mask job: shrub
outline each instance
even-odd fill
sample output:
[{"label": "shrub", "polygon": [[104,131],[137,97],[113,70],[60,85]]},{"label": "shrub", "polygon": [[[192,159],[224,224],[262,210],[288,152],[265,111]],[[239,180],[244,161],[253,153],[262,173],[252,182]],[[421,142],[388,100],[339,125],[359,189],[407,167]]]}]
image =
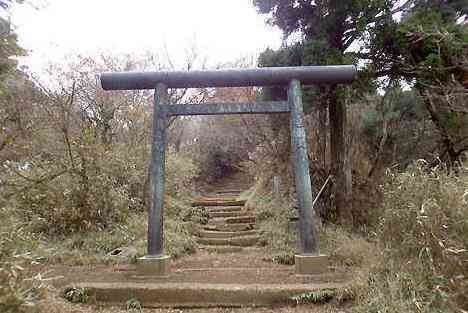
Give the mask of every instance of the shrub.
[{"label": "shrub", "polygon": [[209,214],[205,207],[197,207],[195,208],[190,208],[186,210],[187,211],[182,213],[182,220],[185,222],[190,222],[201,225],[206,225],[208,222],[209,218]]},{"label": "shrub", "polygon": [[[5,179],[9,184],[9,192],[12,196],[10,200],[15,206],[17,211],[23,213],[23,217],[30,223],[32,232],[54,235],[65,235],[93,231],[100,231],[116,224],[125,224],[129,211],[136,208],[142,212],[143,192],[137,195],[135,191],[138,177],[140,181],[139,187],[142,191],[145,187],[146,170],[136,160],[132,160],[121,151],[100,151],[98,147],[93,147],[98,151],[90,152],[87,168],[80,171],[70,170],[64,171],[52,179],[41,179],[51,176],[51,172],[61,172],[54,165],[42,160],[32,161],[28,167],[23,168],[17,163],[10,162],[7,168],[9,174]],[[167,163],[167,185],[166,194],[170,197],[180,196],[187,193],[198,170],[191,159],[187,156],[169,153]],[[129,165],[126,161],[135,163]]]},{"label": "shrub", "polygon": [[126,301],[126,308],[127,312],[135,312],[133,311],[141,312],[142,308],[142,304],[141,303],[137,298],[133,297]]},{"label": "shrub", "polygon": [[312,303],[321,304],[328,302],[335,297],[335,296],[337,292],[335,290],[331,289],[321,289],[323,290],[319,290],[300,294],[290,297],[290,298],[293,302],[294,303],[298,305],[301,304],[308,304]]},{"label": "shrub", "polygon": [[295,263],[294,252],[289,249],[288,249],[282,253],[277,254],[272,257],[272,261],[275,263],[285,265],[294,265]]},{"label": "shrub", "polygon": [[12,195],[10,201],[15,207],[17,212],[21,212],[25,220],[29,222],[33,232],[53,235],[74,233],[93,230],[101,230],[114,223],[119,223],[125,220],[128,210],[130,200],[124,187],[120,185],[112,174],[106,171],[104,166],[105,160],[97,159],[93,166],[87,169],[86,173],[79,173],[73,170],[63,171],[52,179],[42,179],[51,176],[51,172],[61,172],[54,165],[39,161],[31,163],[27,169],[18,169],[18,163],[9,163],[10,175],[7,180],[12,187],[8,190]]},{"label": "shrub", "polygon": [[194,253],[196,250],[197,245],[195,240],[190,231],[189,224],[187,223],[181,223],[181,219],[167,219],[165,226],[165,243],[167,252],[173,257],[177,258],[181,256]]},{"label": "shrub", "polygon": [[295,235],[288,231],[289,218],[294,215],[294,213],[290,203],[272,199],[268,194],[260,194],[254,191],[248,198],[247,207],[253,210],[259,227],[261,237],[260,244],[265,245],[271,256],[271,261],[280,264],[289,265],[294,264],[295,242]]},{"label": "shrub", "polygon": [[193,188],[193,183],[194,179],[198,176],[199,172],[199,168],[195,163],[190,155],[181,153],[176,154],[172,152],[169,152],[167,158],[167,162],[166,178],[167,186],[166,193],[172,197],[179,196],[179,198],[187,198],[189,193]]},{"label": "shrub", "polygon": [[320,235],[320,245],[325,254],[329,255],[332,261],[337,265],[354,268],[355,269],[363,269],[368,272],[371,268],[380,262],[381,257],[380,250],[375,242],[371,242],[365,238],[357,234],[349,232],[341,228],[332,225],[328,225],[322,228]]},{"label": "shrub", "polygon": [[63,297],[67,300],[73,303],[87,303],[89,299],[89,292],[86,288],[80,287],[69,287],[65,289],[63,293]]}]

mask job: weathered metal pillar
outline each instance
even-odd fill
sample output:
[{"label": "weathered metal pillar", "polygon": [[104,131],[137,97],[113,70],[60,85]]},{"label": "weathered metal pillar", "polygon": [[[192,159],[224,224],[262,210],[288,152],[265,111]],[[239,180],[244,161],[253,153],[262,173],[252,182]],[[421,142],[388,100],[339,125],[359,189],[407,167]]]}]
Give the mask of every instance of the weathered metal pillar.
[{"label": "weathered metal pillar", "polygon": [[165,159],[166,137],[166,131],[167,119],[161,106],[168,103],[168,93],[166,84],[158,83],[155,89],[154,100],[153,123],[152,146],[152,152],[150,169],[151,171],[150,179],[151,193],[150,204],[148,214],[148,256],[159,256],[163,255],[164,249],[163,220],[163,212],[165,185]]},{"label": "weathered metal pillar", "polygon": [[299,207],[299,222],[301,250],[301,255],[319,255],[318,238],[317,232],[315,228],[313,206],[313,200],[311,188],[311,183],[309,171],[309,165],[307,143],[305,128],[303,122],[303,113],[302,92],[299,80],[292,80],[289,85],[288,94],[288,99],[291,111],[290,114],[291,140],[295,179],[296,190]]}]

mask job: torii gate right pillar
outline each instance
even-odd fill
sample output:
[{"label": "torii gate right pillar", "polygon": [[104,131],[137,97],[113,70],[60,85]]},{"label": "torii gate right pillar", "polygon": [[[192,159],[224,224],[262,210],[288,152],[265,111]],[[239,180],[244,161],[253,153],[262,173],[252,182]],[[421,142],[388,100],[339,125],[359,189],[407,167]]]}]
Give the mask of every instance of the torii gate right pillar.
[{"label": "torii gate right pillar", "polygon": [[294,168],[296,192],[299,206],[299,220],[301,253],[295,256],[296,274],[303,275],[317,274],[326,271],[328,261],[327,257],[319,253],[319,241],[314,212],[309,167],[308,153],[306,132],[303,122],[303,113],[302,92],[299,80],[292,80],[289,85],[288,92],[288,100],[290,108],[290,118],[292,161]]}]

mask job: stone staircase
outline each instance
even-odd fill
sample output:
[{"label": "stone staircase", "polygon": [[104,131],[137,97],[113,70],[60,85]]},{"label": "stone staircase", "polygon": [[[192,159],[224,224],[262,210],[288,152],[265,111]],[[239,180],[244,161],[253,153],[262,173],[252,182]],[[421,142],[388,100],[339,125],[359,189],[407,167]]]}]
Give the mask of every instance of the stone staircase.
[{"label": "stone staircase", "polygon": [[259,236],[255,227],[255,216],[251,215],[246,212],[244,206],[245,200],[238,200],[241,190],[230,189],[219,191],[211,195],[202,197],[193,202],[192,206],[206,209],[208,213],[209,219],[207,225],[201,225],[198,235],[198,241],[200,248],[210,252],[219,253],[229,253],[242,251],[245,247],[252,247],[256,245],[259,240]]},{"label": "stone staircase", "polygon": [[[136,299],[141,306],[148,308],[162,308],[166,307],[185,308],[201,308],[200,312],[218,308],[224,312],[226,307],[248,307],[263,306],[274,307],[269,312],[277,311],[276,306],[294,303],[295,297],[313,292],[327,291],[349,287],[353,273],[332,272],[321,275],[297,275],[294,266],[276,264],[270,261],[272,256],[262,247],[251,248],[257,245],[259,238],[256,227],[255,218],[246,211],[243,201],[238,200],[241,188],[223,185],[214,187],[221,192],[210,193],[194,202],[193,206],[203,208],[208,212],[209,217],[207,225],[200,225],[198,232],[198,240],[202,249],[196,253],[171,260],[171,268],[168,276],[140,275],[134,264],[112,266],[105,264],[78,266],[54,265],[54,275],[63,279],[54,280],[56,286],[65,290],[72,288],[81,288],[87,292],[91,303],[96,304],[100,307],[105,305],[124,306],[132,299]],[[291,312],[323,311],[315,306],[297,310],[291,307]],[[259,312],[268,312],[263,309]]]}]

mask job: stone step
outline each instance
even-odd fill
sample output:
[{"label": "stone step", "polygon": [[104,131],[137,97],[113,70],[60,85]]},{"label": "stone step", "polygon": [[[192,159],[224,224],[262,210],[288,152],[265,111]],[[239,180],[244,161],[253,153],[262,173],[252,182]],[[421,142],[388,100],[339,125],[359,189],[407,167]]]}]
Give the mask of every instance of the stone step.
[{"label": "stone step", "polygon": [[198,201],[208,201],[221,202],[225,201],[230,202],[239,200],[236,198],[238,197],[226,196],[213,196],[215,197],[209,196],[202,196],[195,200]]},{"label": "stone step", "polygon": [[246,214],[240,211],[228,212],[215,212],[209,211],[208,214],[210,219],[213,218],[221,218],[236,217],[240,217],[245,215]]},{"label": "stone step", "polygon": [[215,200],[217,201],[211,200],[197,200],[193,202],[192,203],[192,207],[203,206],[244,206],[246,201],[247,200]]},{"label": "stone step", "polygon": [[229,238],[198,238],[197,241],[199,244],[206,245],[216,245],[229,246],[227,245],[236,246],[253,246],[259,241],[260,237],[256,235],[248,235],[250,236],[245,236]]},{"label": "stone step", "polygon": [[219,193],[211,194],[208,196],[217,197],[227,197],[236,198],[240,197],[241,193],[237,192],[231,192],[227,193]]},{"label": "stone step", "polygon": [[232,217],[220,218],[216,218],[210,219],[209,224],[213,225],[226,224],[233,224],[244,223],[255,224],[255,216],[245,215],[243,216]]},{"label": "stone step", "polygon": [[210,253],[217,253],[221,254],[228,253],[235,253],[240,252],[244,250],[244,248],[240,246],[220,246],[222,245],[216,246],[210,246],[202,245],[198,248],[204,250]]},{"label": "stone step", "polygon": [[224,194],[237,193],[239,194],[243,192],[243,190],[239,189],[226,189],[224,190],[220,190],[215,192],[218,194]]},{"label": "stone step", "polygon": [[226,224],[210,225],[206,225],[205,224],[204,229],[210,231],[222,231],[235,232],[242,231],[251,230],[255,228],[255,225],[250,223],[234,223],[232,224]]},{"label": "stone step", "polygon": [[238,197],[242,192],[240,191],[220,191],[222,192],[217,192],[212,195],[214,196],[221,196]]},{"label": "stone step", "polygon": [[291,303],[291,298],[298,295],[308,293],[322,289],[336,289],[344,285],[325,283],[301,284],[230,284],[184,283],[149,281],[135,282],[127,282],[123,281],[118,283],[102,282],[79,283],[72,286],[76,288],[82,288],[88,292],[89,298],[99,305],[110,305],[123,306],[130,299],[137,299],[142,306],[147,308],[166,307],[196,307],[200,308],[217,307],[237,307],[270,306],[285,303]]},{"label": "stone step", "polygon": [[237,212],[242,211],[243,207],[239,206],[234,206],[226,207],[221,206],[217,207],[212,207],[206,208],[206,210],[208,213],[215,212]]},{"label": "stone step", "polygon": [[248,230],[231,232],[229,231],[213,231],[203,230],[199,232],[199,237],[206,238],[230,238],[242,236],[254,235],[258,234],[256,230]]}]

